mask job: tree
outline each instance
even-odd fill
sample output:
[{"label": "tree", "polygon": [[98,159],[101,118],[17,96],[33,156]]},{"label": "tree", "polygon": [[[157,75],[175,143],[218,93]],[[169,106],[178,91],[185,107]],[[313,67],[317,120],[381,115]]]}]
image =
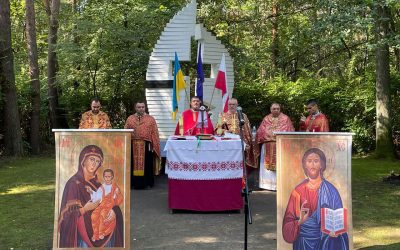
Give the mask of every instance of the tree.
[{"label": "tree", "polygon": [[39,154],[40,150],[40,92],[39,69],[38,62],[37,47],[35,21],[35,15],[34,0],[25,0],[26,8],[26,32],[28,53],[29,69],[29,73],[31,81],[31,101],[32,109],[30,119],[30,142],[33,154]]},{"label": "tree", "polygon": [[14,65],[14,61],[11,43],[11,31],[10,8],[10,2],[7,0],[0,0],[0,82],[1,92],[3,96],[2,98],[4,105],[4,126],[5,132],[4,136],[5,144],[5,153],[9,155],[18,156],[23,154],[22,138],[20,128],[20,124],[19,113],[17,103],[17,97],[15,84]]},{"label": "tree", "polygon": [[62,114],[64,113],[59,104],[59,97],[58,90],[56,84],[57,68],[57,64],[58,64],[56,51],[57,43],[57,34],[59,25],[58,23],[58,19],[60,8],[60,0],[45,0],[46,7],[49,18],[48,50],[47,70],[48,84],[48,90],[49,106],[51,123],[53,128],[67,128],[68,126],[67,122],[65,118]]},{"label": "tree", "polygon": [[376,16],[376,38],[377,42],[376,55],[376,146],[375,153],[378,158],[394,158],[394,150],[392,136],[391,111],[390,88],[390,69],[389,46],[387,40],[389,36],[389,7],[384,3],[377,2],[375,6]]},{"label": "tree", "polygon": [[[322,110],[328,114],[334,131],[355,132],[353,148],[358,152],[369,152],[375,150],[376,128],[376,59],[381,58],[376,50],[375,29],[375,1],[316,0],[300,1],[276,0],[265,1],[255,0],[200,0],[198,4],[198,20],[224,44],[234,60],[235,82],[234,95],[243,97],[240,101],[243,107],[248,109],[249,118],[256,124],[267,113],[269,101],[280,101],[285,103],[285,109],[292,117],[298,117],[302,111],[300,104],[312,97],[320,99]],[[39,69],[46,68],[48,59],[48,71],[40,70],[40,78],[48,79],[47,85],[42,86],[41,99],[49,102],[49,108],[42,106],[40,115],[50,119],[40,119],[42,141],[52,141],[51,127],[67,127],[61,124],[60,118],[67,119],[71,127],[77,127],[81,112],[87,109],[91,97],[96,93],[101,97],[104,110],[109,113],[114,127],[122,127],[127,113],[131,113],[133,102],[144,99],[144,87],[147,63],[154,47],[166,24],[189,1],[185,0],[162,1],[158,0],[94,1],[77,1],[44,0],[45,4],[36,4],[35,9]],[[10,0],[15,82],[17,92],[22,136],[25,141],[29,139],[31,115],[32,92],[26,57],[28,53],[25,43],[25,1]],[[400,1],[385,0],[391,11],[388,37],[379,42],[378,47],[385,40],[389,46],[390,84],[391,101],[388,109],[395,110],[400,108],[399,94],[400,90],[400,34]],[[392,131],[398,133],[400,129],[400,114],[393,112],[387,119],[392,121]],[[66,116],[61,116],[60,107],[65,107]],[[4,131],[2,117],[0,116],[0,130]],[[249,95],[236,92],[254,90]]]},{"label": "tree", "polygon": [[271,59],[273,67],[273,71],[274,73],[277,72],[278,66],[279,51],[278,36],[278,17],[279,5],[277,1],[274,1],[272,8],[272,15],[274,16],[271,21],[272,23],[272,46],[271,51],[272,49],[271,58]]}]

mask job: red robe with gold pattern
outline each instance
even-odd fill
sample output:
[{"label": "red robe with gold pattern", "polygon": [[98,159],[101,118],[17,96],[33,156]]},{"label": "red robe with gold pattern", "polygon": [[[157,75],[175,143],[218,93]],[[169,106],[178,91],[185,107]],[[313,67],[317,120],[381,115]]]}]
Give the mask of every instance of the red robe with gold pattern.
[{"label": "red robe with gold pattern", "polygon": [[154,168],[154,174],[158,175],[160,171],[160,145],[159,134],[157,124],[154,118],[147,114],[140,116],[136,112],[136,114],[129,116],[127,120],[126,119],[125,129],[134,129],[132,136],[132,148],[134,157],[134,161],[133,166],[134,166],[133,173],[134,176],[143,176],[144,172],[144,165],[145,145],[146,140],[151,143],[152,151],[154,152],[156,160]]},{"label": "red robe with gold pattern", "polygon": [[315,114],[317,115],[309,115],[304,122],[300,121],[300,131],[309,132],[329,132],[329,123],[327,118],[324,114],[320,113]]},{"label": "red robe with gold pattern", "polygon": [[99,111],[98,115],[94,114],[91,110],[89,111],[88,111],[83,114],[82,115],[79,127],[79,129],[89,129],[93,128],[98,129],[108,129],[112,128],[111,125],[108,115],[105,112]]},{"label": "red robe with gold pattern", "polygon": [[[258,155],[257,148],[254,144],[250,128],[250,124],[246,114],[243,113],[245,123],[243,127],[243,139],[246,144],[245,152],[246,164],[247,165],[252,167],[257,168],[257,164],[255,159],[255,155]],[[218,134],[218,129],[221,128],[222,130],[222,135],[226,132],[239,135],[240,133],[239,120],[237,116],[237,112],[232,113],[228,112],[221,114],[221,124],[217,124],[215,130]]]},{"label": "red robe with gold pattern", "polygon": [[256,143],[259,144],[261,149],[262,144],[265,143],[265,150],[264,154],[265,156],[263,160],[264,162],[264,167],[269,170],[276,170],[276,137],[272,132],[287,132],[294,131],[294,128],[290,119],[286,114],[280,113],[278,117],[275,117],[271,114],[267,115],[263,120],[260,126],[257,131],[256,138]]}]

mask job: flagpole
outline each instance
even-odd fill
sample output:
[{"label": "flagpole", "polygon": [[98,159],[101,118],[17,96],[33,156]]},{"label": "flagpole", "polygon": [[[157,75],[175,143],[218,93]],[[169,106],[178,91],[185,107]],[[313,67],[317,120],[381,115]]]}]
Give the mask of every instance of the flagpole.
[{"label": "flagpole", "polygon": [[210,101],[210,108],[212,103],[214,93],[215,91],[215,86],[214,86],[212,94]]},{"label": "flagpole", "polygon": [[195,95],[198,96],[202,103],[204,104],[203,96],[203,92],[204,78],[204,74],[202,60],[202,52],[201,48],[202,46],[202,42],[200,41],[198,42],[197,59],[196,58],[197,66],[197,75],[195,83]]},{"label": "flagpole", "polygon": [[172,105],[173,107],[173,118],[177,119],[176,118],[176,113],[178,112],[179,106],[178,102],[180,102],[180,94],[182,89],[186,90],[185,91],[186,97],[187,99],[186,84],[183,73],[180,66],[178,56],[176,52],[175,51],[174,68],[174,72],[173,91]]},{"label": "flagpole", "polygon": [[220,90],[221,90],[222,98],[222,112],[227,112],[227,103],[229,99],[229,95],[228,91],[227,80],[226,74],[227,74],[226,70],[225,59],[225,54],[223,53],[222,55],[221,62],[219,66],[218,73],[217,73],[213,91],[210,103],[212,101],[215,89],[216,88]]},{"label": "flagpole", "polygon": [[190,99],[188,97],[187,90],[185,87],[185,96],[188,101],[189,107],[190,109]]}]

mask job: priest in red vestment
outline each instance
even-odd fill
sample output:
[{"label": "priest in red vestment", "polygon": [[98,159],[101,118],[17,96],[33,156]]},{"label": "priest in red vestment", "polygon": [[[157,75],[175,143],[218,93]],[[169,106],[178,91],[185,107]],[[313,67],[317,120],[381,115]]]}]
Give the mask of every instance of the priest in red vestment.
[{"label": "priest in red vestment", "polygon": [[136,113],[128,117],[125,125],[125,129],[134,129],[131,139],[132,141],[132,159],[131,163],[132,167],[132,171],[131,186],[135,189],[142,189],[154,186],[154,175],[158,175],[161,167],[160,160],[161,159],[159,134],[157,124],[155,120],[152,116],[145,113],[145,102],[137,102],[135,106]]},{"label": "priest in red vestment", "polygon": [[306,104],[309,115],[308,117],[302,116],[300,122],[300,126],[299,131],[308,132],[329,132],[329,123],[327,118],[324,114],[320,112],[317,100],[313,99],[310,99]]},{"label": "priest in red vestment", "polygon": [[270,108],[271,113],[264,118],[260,126],[257,131],[256,137],[256,141],[257,145],[261,148],[260,169],[259,186],[264,189],[271,190],[276,190],[276,137],[273,132],[287,132],[294,131],[294,128],[290,119],[287,115],[281,113],[281,108],[279,103],[273,103]]},{"label": "priest in red vestment", "polygon": [[194,136],[200,134],[214,134],[214,128],[211,120],[206,110],[202,111],[200,110],[201,100],[196,96],[191,98],[190,106],[192,107],[189,109],[184,111],[181,118],[183,122],[179,122],[176,126],[175,135],[181,135],[180,130],[182,133],[182,135],[190,135]]},{"label": "priest in red vestment", "polygon": [[112,128],[111,125],[110,120],[108,116],[105,112],[101,111],[100,112],[101,106],[99,99],[95,98],[91,100],[91,110],[84,113],[82,115],[79,126],[79,129],[108,129]]}]

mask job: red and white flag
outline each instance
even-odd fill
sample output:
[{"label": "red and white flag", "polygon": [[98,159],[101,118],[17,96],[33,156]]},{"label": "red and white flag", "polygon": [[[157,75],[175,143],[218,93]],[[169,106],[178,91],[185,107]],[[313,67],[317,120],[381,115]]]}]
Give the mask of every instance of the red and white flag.
[{"label": "red and white flag", "polygon": [[226,73],[225,54],[223,54],[222,57],[218,72],[215,83],[215,88],[220,89],[222,94],[222,106],[223,112],[227,112],[228,110],[228,105],[229,97],[228,90]]}]

